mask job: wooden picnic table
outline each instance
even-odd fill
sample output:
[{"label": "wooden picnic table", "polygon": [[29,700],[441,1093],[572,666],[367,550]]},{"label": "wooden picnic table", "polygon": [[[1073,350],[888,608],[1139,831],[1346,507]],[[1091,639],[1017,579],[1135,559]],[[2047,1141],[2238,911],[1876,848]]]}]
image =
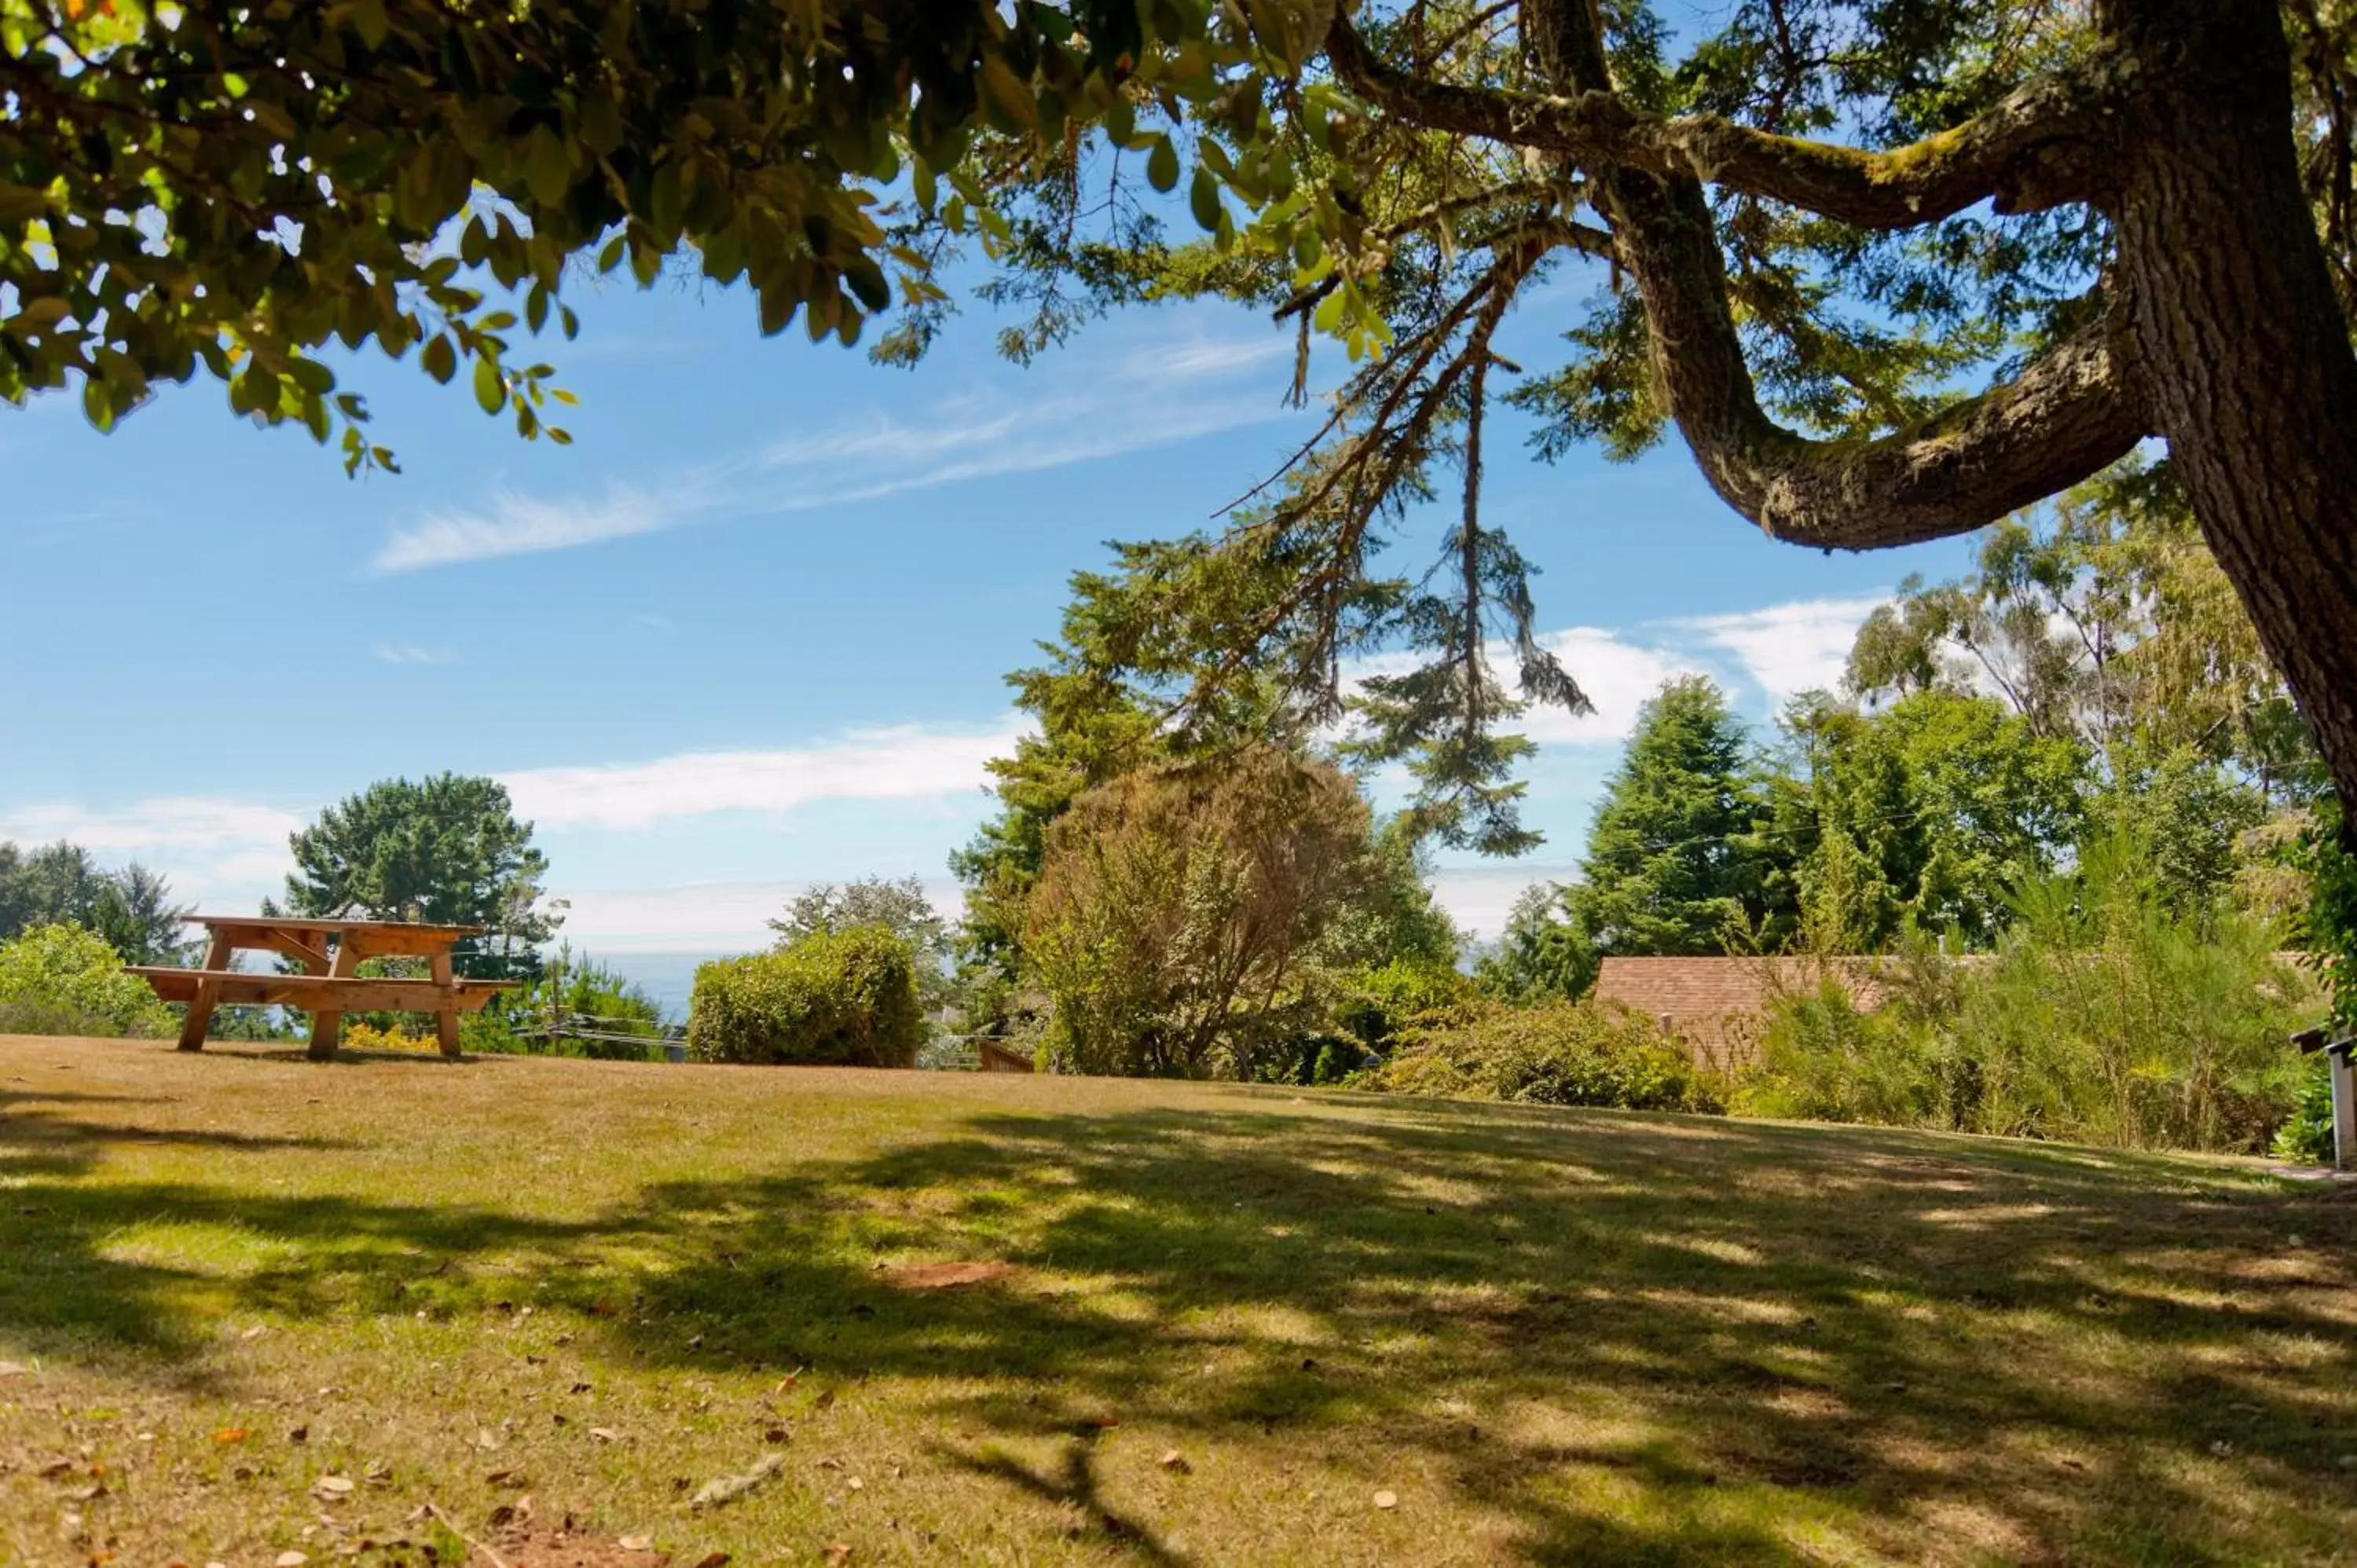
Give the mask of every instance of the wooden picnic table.
[{"label": "wooden picnic table", "polygon": [[[126,966],[147,980],[162,1000],[188,1004],[178,1049],[201,1051],[212,1011],[219,1004],[281,1005],[311,1013],[313,1021],[308,1056],[328,1060],[335,1052],[344,1012],[368,1010],[426,1012],[436,1015],[438,1045],[444,1057],[459,1056],[457,1015],[479,1010],[509,982],[456,979],[451,950],[458,940],[480,930],[469,926],[355,919],[313,919],[261,916],[189,916],[188,921],[207,928],[210,937],[203,967]],[[361,961],[383,957],[420,957],[427,962],[429,979],[385,979],[357,975]],[[231,967],[237,950],[267,950],[306,965],[304,973],[250,972]]]}]

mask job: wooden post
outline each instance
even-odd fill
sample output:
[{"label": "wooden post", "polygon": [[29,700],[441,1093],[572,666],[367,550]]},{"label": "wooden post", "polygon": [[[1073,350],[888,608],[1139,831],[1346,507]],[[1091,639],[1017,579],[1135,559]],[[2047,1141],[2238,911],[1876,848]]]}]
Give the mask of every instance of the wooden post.
[{"label": "wooden post", "polygon": [[[341,1011],[322,1011],[313,1014],[313,1030],[307,1055],[313,1061],[333,1060],[339,1037]],[[338,978],[350,977],[357,969],[359,945],[349,931],[339,935],[328,972]]]},{"label": "wooden post", "polygon": [[2336,1166],[2343,1171],[2357,1170],[2357,1061],[2352,1061],[2352,1056],[2357,1056],[2357,1041],[2344,1041],[2336,1048],[2329,1048],[2327,1054],[2333,1118]]},{"label": "wooden post", "polygon": [[[201,1052],[219,991],[218,982],[200,981],[188,1006],[178,1044],[178,1049],[188,1052]],[[207,971],[219,971],[228,967],[234,952],[226,932],[215,930],[210,938],[204,967]]]},{"label": "wooden post", "polygon": [[[458,1058],[461,1053],[454,999],[447,998],[436,1015],[437,1039],[441,1055],[447,1058]],[[428,955],[429,974],[437,985],[447,988],[454,985],[454,969],[452,956],[447,948]]]}]

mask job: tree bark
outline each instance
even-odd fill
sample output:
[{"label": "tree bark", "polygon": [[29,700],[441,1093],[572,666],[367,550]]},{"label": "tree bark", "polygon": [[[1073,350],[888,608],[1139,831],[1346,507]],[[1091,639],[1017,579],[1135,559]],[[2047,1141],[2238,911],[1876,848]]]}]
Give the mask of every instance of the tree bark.
[{"label": "tree bark", "polygon": [[2135,97],[2116,133],[2117,191],[2103,202],[2118,232],[2119,263],[2152,422],[2178,460],[2204,533],[2299,704],[2344,800],[2357,800],[2357,362],[2296,166],[2288,52],[2275,0],[2106,0],[2097,18],[2152,89]]}]

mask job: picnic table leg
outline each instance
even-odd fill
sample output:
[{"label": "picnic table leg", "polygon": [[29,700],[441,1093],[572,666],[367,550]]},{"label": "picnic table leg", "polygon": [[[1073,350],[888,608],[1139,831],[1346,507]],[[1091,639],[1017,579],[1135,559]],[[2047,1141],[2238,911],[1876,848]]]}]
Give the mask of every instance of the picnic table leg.
[{"label": "picnic table leg", "polygon": [[[339,1037],[341,1011],[322,1011],[314,1012],[312,1034],[307,1053],[309,1059],[322,1061],[333,1059]],[[342,978],[350,976],[357,968],[356,945],[347,937],[339,940],[328,972],[331,976]]]},{"label": "picnic table leg", "polygon": [[[178,1044],[178,1049],[188,1052],[201,1052],[219,991],[218,983],[205,981],[199,983],[196,993],[188,1006]],[[217,932],[210,939],[204,968],[210,972],[227,968],[233,950],[226,935]]]},{"label": "picnic table leg", "polygon": [[[441,1055],[449,1058],[457,1058],[461,1055],[457,1014],[453,1005],[447,1004],[436,1013],[437,1038]],[[451,954],[446,950],[428,955],[430,976],[437,985],[447,988],[454,984],[454,968]]]}]

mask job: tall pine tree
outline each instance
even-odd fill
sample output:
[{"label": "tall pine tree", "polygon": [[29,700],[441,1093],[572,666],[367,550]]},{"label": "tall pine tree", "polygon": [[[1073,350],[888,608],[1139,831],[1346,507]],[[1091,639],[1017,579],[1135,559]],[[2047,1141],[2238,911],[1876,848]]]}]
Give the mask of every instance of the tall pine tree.
[{"label": "tall pine tree", "polygon": [[1705,677],[1673,679],[1645,705],[1620,766],[1612,775],[1591,830],[1580,883],[1568,896],[1570,909],[1599,955],[1700,955],[1722,952],[1730,924],[1758,930],[1773,918],[1763,856],[1755,836],[1767,809],[1752,770],[1748,732],[1718,687]]}]

